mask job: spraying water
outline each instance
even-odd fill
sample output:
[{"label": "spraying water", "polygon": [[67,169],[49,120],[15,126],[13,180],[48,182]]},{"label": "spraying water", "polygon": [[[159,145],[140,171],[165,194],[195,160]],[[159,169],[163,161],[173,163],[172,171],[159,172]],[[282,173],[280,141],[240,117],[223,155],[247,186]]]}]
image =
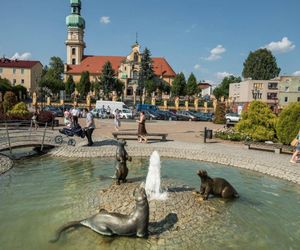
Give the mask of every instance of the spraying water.
[{"label": "spraying water", "polygon": [[163,200],[167,198],[167,193],[165,192],[161,192],[160,186],[161,182],[161,178],[160,171],[161,168],[160,157],[157,151],[154,151],[151,156],[150,158],[150,162],[148,172],[146,179],[145,188],[148,199],[151,200],[156,199]]}]

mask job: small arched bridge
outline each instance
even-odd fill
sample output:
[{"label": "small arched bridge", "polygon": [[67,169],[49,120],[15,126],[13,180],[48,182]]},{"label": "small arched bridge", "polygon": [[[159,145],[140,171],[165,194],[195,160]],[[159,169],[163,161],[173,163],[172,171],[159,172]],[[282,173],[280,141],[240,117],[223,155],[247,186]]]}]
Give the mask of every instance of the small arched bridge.
[{"label": "small arched bridge", "polygon": [[51,146],[55,146],[59,145],[55,143],[55,135],[54,131],[50,130],[47,123],[39,124],[39,127],[36,129],[32,122],[27,120],[16,120],[12,121],[0,121],[0,152],[3,151],[10,150],[10,154],[12,154],[12,149],[16,148],[29,147],[39,147],[42,152],[45,147]]}]

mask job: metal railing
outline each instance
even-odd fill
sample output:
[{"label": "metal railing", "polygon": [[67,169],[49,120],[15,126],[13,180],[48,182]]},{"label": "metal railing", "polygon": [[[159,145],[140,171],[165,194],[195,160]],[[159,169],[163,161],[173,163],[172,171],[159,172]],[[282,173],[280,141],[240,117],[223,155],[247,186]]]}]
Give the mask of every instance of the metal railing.
[{"label": "metal railing", "polygon": [[48,123],[38,124],[40,125],[36,128],[32,121],[33,120],[15,120],[11,121],[0,121],[0,151],[9,150],[12,156],[12,149],[17,147],[28,146],[33,146],[40,147],[41,152],[45,145],[55,145],[54,138],[54,132],[48,129]]}]

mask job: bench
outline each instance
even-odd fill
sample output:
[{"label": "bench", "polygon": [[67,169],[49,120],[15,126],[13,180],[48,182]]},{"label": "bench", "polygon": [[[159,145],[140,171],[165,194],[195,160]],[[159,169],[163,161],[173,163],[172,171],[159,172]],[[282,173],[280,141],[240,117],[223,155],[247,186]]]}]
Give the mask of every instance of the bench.
[{"label": "bench", "polygon": [[266,151],[274,152],[279,154],[284,153],[289,154],[293,153],[294,147],[288,145],[284,145],[280,143],[273,143],[257,142],[249,141],[244,143],[245,147],[249,149],[259,150]]},{"label": "bench", "polygon": [[[130,137],[130,139],[137,139],[138,135],[138,133],[136,132],[129,132],[123,131],[120,131],[116,132],[112,132],[112,136],[113,135],[115,139],[117,139],[121,137],[129,139],[128,138],[129,135]],[[157,137],[161,137],[160,141],[166,141],[167,133],[147,133],[147,138],[150,139],[149,137]],[[150,138],[152,139],[154,138]]]}]

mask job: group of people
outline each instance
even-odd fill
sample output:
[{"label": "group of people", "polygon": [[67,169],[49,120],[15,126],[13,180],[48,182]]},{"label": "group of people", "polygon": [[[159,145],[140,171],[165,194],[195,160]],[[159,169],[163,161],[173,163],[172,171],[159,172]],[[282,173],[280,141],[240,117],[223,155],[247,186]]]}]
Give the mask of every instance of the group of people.
[{"label": "group of people", "polygon": [[[87,146],[92,146],[94,143],[92,139],[92,135],[95,128],[95,124],[93,114],[86,109],[86,108],[82,111],[84,112],[84,116],[82,116],[86,118],[86,124],[83,130],[84,133],[87,138],[88,142]],[[78,110],[75,106],[72,110],[66,110],[64,113],[64,123],[66,127],[71,128],[75,128],[79,126],[78,120],[80,113],[79,108]]]},{"label": "group of people", "polygon": [[298,155],[300,152],[300,130],[299,130],[297,135],[294,140],[296,141],[296,144],[291,146],[295,146],[295,150],[290,160],[291,163],[296,163],[298,159]]}]

